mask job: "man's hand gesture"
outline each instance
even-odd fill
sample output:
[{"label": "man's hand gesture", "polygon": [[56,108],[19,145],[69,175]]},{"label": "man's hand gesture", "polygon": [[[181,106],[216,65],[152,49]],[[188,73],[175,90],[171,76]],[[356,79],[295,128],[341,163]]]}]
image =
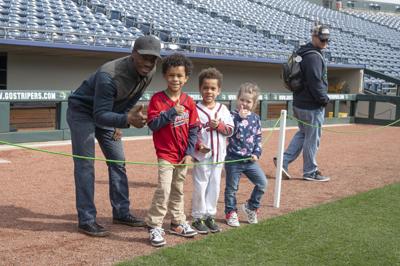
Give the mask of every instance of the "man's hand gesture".
[{"label": "man's hand gesture", "polygon": [[136,106],[129,111],[128,114],[128,123],[133,126],[137,128],[141,128],[146,124],[147,118],[147,114],[146,116],[143,112],[144,106],[142,103],[140,106]]}]

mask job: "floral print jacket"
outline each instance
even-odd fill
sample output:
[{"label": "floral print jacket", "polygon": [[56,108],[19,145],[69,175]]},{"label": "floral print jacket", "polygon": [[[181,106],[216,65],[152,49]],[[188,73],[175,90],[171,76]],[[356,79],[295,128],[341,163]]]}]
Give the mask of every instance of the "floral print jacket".
[{"label": "floral print jacket", "polygon": [[242,159],[252,157],[250,156],[255,155],[259,158],[262,152],[262,142],[261,144],[262,135],[260,117],[256,114],[252,112],[245,118],[241,118],[237,110],[231,112],[232,117],[234,122],[234,132],[232,136],[228,138],[227,157],[229,159]]}]

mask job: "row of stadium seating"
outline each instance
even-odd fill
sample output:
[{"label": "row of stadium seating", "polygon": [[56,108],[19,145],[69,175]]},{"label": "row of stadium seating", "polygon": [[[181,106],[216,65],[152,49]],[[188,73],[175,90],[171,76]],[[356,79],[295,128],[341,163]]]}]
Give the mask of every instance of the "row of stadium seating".
[{"label": "row of stadium seating", "polygon": [[372,12],[362,11],[350,9],[346,9],[345,12],[359,18],[388,27],[393,29],[398,30],[400,29],[400,17],[399,15],[394,13],[380,12]]},{"label": "row of stadium seating", "polygon": [[[383,66],[390,66],[386,70],[387,74],[398,75],[397,70],[392,68],[396,67],[395,63],[398,59],[399,53],[394,54],[391,48],[373,41],[361,36],[357,36],[342,27],[332,25],[335,19],[331,14],[342,16],[342,13],[332,11],[310,3],[304,2],[276,1],[260,2],[262,1],[253,2],[245,0],[237,1],[236,5],[232,5],[232,1],[226,0],[218,1],[214,0],[204,1],[185,0],[186,5],[194,5],[198,4],[198,9],[208,10],[211,15],[214,12],[220,13],[234,21],[240,21],[246,26],[255,25],[258,32],[264,32],[268,30],[267,36],[277,37],[282,36],[283,41],[289,43],[305,43],[309,38],[310,30],[315,20],[315,15],[319,15],[322,22],[331,25],[333,38],[327,53],[327,57],[331,62],[340,63],[363,64],[371,66],[376,70],[381,70]],[[380,61],[374,57],[380,57],[383,52],[389,54],[394,58],[386,58]],[[352,16],[344,14],[344,18],[338,19],[352,18]],[[316,11],[310,11],[314,8]]]},{"label": "row of stadium seating", "polygon": [[133,0],[40,0],[34,1],[22,0],[0,0],[0,38],[9,39],[84,45],[129,48],[136,38],[149,33],[156,34],[164,43],[164,49],[185,50],[189,52],[246,57],[274,59],[284,61],[290,52],[310,39],[310,30],[316,21],[330,26],[332,38],[326,56],[330,62],[340,64],[360,64],[388,75],[400,77],[400,42],[399,17],[394,17],[390,20],[385,20],[383,15],[364,15],[334,11],[306,1],[274,0],[152,0],[145,1]]},{"label": "row of stadium seating", "polygon": [[[257,3],[286,12],[299,20],[304,19],[314,20],[318,17],[322,23],[329,25],[332,29],[332,39],[329,50],[332,56],[331,61],[335,61],[339,60],[339,62],[362,64],[374,70],[383,72],[389,75],[400,76],[398,65],[400,57],[400,33],[399,29],[395,30],[345,13],[332,10],[304,1],[283,1],[274,0],[270,1],[258,1]],[[283,28],[291,29],[290,24]]]},{"label": "row of stadium seating", "polygon": [[23,1],[2,1],[0,12],[0,26],[3,29],[0,32],[6,39],[17,39],[39,41],[45,41],[89,45],[103,45],[119,47],[130,47],[133,40],[143,35],[142,31],[134,27],[127,27],[119,20],[114,19],[110,20],[104,13],[93,13],[91,9],[86,6],[82,6],[78,7],[75,3],[66,1],[44,1],[30,2],[22,0]]},{"label": "row of stadium seating", "polygon": [[281,1],[273,0],[268,2],[268,4],[274,7],[294,15],[298,15],[302,18],[320,18],[323,23],[327,24],[344,32],[349,32],[355,36],[359,36],[366,39],[375,40],[379,43],[387,45],[391,47],[400,48],[399,40],[400,40],[399,30],[392,29],[384,26],[361,19],[355,16],[329,9],[304,1],[297,1],[293,2],[289,1]]},{"label": "row of stadium seating", "polygon": [[235,55],[254,56],[265,57],[282,54],[284,59],[287,53],[293,49],[293,46],[283,45],[275,38],[266,38],[260,33],[253,32],[247,28],[241,27],[225,21],[220,17],[213,17],[196,9],[191,9],[186,6],[167,0],[140,1],[130,0],[120,1],[95,1],[101,3],[96,6],[104,6],[106,13],[117,10],[124,14],[125,18],[134,18],[136,25],[146,33],[150,31],[159,35],[163,41],[184,44],[190,44],[190,48],[196,52],[208,52]]},{"label": "row of stadium seating", "polygon": [[366,75],[365,74],[364,81],[364,89],[374,92],[378,94],[391,95],[396,95],[396,87],[393,83],[387,82],[381,79],[379,79]]}]

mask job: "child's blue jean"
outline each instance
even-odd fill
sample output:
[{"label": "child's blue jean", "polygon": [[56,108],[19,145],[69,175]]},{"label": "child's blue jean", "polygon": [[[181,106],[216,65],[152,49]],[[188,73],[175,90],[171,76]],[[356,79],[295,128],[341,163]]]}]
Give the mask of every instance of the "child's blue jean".
[{"label": "child's blue jean", "polygon": [[237,211],[236,193],[238,190],[240,178],[241,174],[245,174],[248,178],[255,186],[248,201],[248,208],[254,210],[259,208],[261,199],[264,194],[266,190],[267,184],[267,180],[266,176],[263,171],[260,167],[257,162],[249,161],[244,162],[234,163],[229,163],[225,164],[226,177],[225,196],[225,214],[226,214],[232,211]]}]

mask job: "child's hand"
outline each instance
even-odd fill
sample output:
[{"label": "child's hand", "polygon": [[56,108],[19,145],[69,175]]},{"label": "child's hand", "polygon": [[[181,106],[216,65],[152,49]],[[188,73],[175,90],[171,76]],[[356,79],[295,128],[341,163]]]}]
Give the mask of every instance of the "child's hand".
[{"label": "child's hand", "polygon": [[250,113],[250,111],[246,109],[243,108],[243,105],[240,105],[239,114],[239,116],[243,119],[247,117]]},{"label": "child's hand", "polygon": [[216,118],[212,119],[211,118],[210,125],[213,129],[216,129],[218,126],[221,120],[222,119],[218,119],[217,116],[217,115],[215,112],[215,117]]},{"label": "child's hand", "polygon": [[193,158],[189,155],[184,156],[183,159],[178,163],[181,164],[190,164],[192,159]]},{"label": "child's hand", "polygon": [[116,141],[121,139],[123,134],[122,135],[122,130],[118,128],[115,128],[114,134],[113,135],[113,139]]},{"label": "child's hand", "polygon": [[258,159],[258,156],[253,154],[251,160],[254,161],[258,161],[259,157]]},{"label": "child's hand", "polygon": [[211,149],[207,147],[203,144],[199,144],[199,151],[204,154],[206,154],[211,151]]},{"label": "child's hand", "polygon": [[128,112],[127,116],[127,122],[137,128],[141,128],[146,124],[147,118],[147,114],[146,116],[143,112],[144,106],[143,104],[141,105],[133,108]]},{"label": "child's hand", "polygon": [[179,99],[174,107],[178,115],[182,115],[183,114],[185,110],[184,106],[180,105]]}]

